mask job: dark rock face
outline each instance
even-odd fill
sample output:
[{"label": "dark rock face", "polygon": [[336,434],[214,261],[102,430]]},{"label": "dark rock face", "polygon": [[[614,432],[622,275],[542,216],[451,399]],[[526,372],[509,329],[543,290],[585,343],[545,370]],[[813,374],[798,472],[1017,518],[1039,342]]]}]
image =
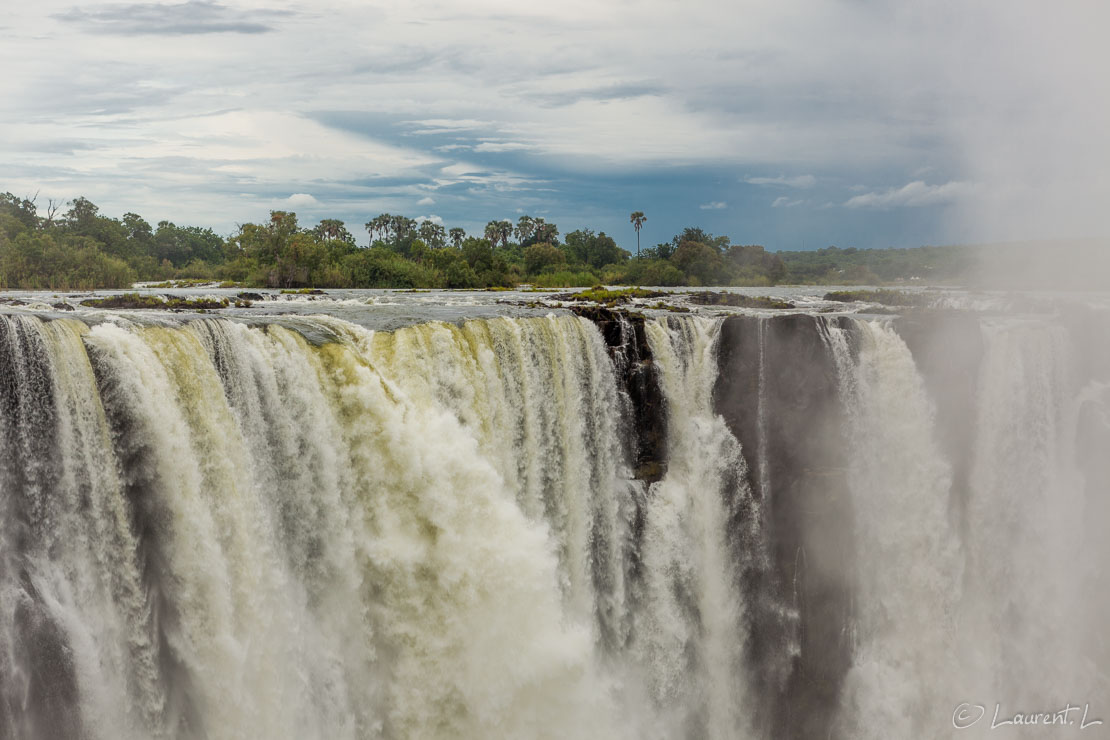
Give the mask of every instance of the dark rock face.
[{"label": "dark rock face", "polygon": [[0,552],[0,587],[10,601],[3,610],[13,621],[4,627],[14,641],[0,655],[0,737],[82,737],[75,666],[66,636],[34,582],[34,562],[45,557],[42,543],[50,541],[53,528],[51,499],[56,493],[60,474],[56,406],[50,357],[40,335],[28,321],[0,316],[0,452]]},{"label": "dark rock face", "polygon": [[850,321],[796,314],[769,318],[735,316],[725,319],[721,332],[719,355],[720,372],[714,394],[715,408],[741,443],[749,469],[749,484],[754,495],[761,500],[770,565],[763,573],[751,573],[742,586],[749,602],[749,639],[753,685],[761,686],[761,715],[755,718],[758,734],[778,738],[827,737],[839,700],[841,685],[851,661],[849,634],[852,589],[844,574],[852,572],[851,507],[845,471],[844,419],[835,364],[824,337],[826,322]]},{"label": "dark rock face", "polygon": [[947,459],[951,461],[953,478],[950,505],[954,518],[959,524],[963,538],[967,541],[966,527],[972,457],[976,438],[975,413],[979,371],[984,352],[982,332],[978,315],[954,311],[921,311],[908,313],[893,320],[893,327],[906,344],[923,379],[926,390],[935,403],[937,440]]},{"label": "dark rock face", "polygon": [[628,399],[628,406],[625,410],[628,421],[629,457],[635,464],[635,477],[649,484],[662,479],[666,472],[666,436],[667,424],[665,399],[661,389],[659,375],[644,329],[645,318],[639,314],[592,306],[571,308],[575,314],[589,319],[597,325],[608,348],[617,376],[618,386]]}]

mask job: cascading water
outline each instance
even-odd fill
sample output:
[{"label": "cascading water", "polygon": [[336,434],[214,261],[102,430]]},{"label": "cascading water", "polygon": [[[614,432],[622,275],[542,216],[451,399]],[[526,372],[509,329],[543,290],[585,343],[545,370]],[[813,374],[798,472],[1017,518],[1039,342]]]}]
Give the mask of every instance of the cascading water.
[{"label": "cascading water", "polygon": [[[1105,539],[1109,467],[1098,445],[1110,442],[1110,360],[1085,352],[1071,323],[1050,319],[981,319],[970,334],[983,346],[959,416],[955,385],[915,333],[895,322],[824,318],[556,316],[427,323],[378,333],[323,314],[262,322],[44,319],[0,314],[0,737],[165,738],[667,738],[950,737],[956,704],[1008,702],[1012,712],[1085,701],[1109,714]],[[1015,645],[1051,650],[1051,663]]]},{"label": "cascading water", "polygon": [[848,738],[945,737],[952,728],[936,720],[949,701],[944,677],[954,668],[948,638],[955,625],[955,606],[961,575],[955,532],[948,518],[951,473],[933,437],[932,408],[908,347],[890,326],[874,322],[858,322],[851,327],[859,341],[854,357],[846,328],[825,327],[828,346],[836,364],[847,421],[847,472],[852,502],[854,566],[846,575],[852,586],[854,612],[850,625],[854,659],[845,681],[841,723]]},{"label": "cascading water", "polygon": [[[648,335],[655,358],[660,365],[670,421],[669,473],[649,492],[642,549],[645,573],[635,646],[640,661],[649,667],[653,697],[665,708],[665,736],[721,738],[743,736],[751,710],[744,668],[744,601],[738,585],[749,558],[760,557],[757,520],[744,479],[747,470],[738,443],[711,404],[718,369],[716,355],[720,324],[707,319],[692,318],[648,324]],[[749,510],[740,525],[748,527],[748,536],[731,529],[742,506]],[[747,547],[734,551],[729,548],[730,535],[744,540]]]},{"label": "cascading water", "polygon": [[[1100,581],[1107,565],[1106,527],[1106,478],[1100,481],[1080,465],[1078,444],[1107,435],[1105,376],[1092,382],[1083,366],[1084,342],[1096,337],[1075,337],[1065,325],[1028,319],[994,319],[984,323],[985,348],[976,421],[975,460],[968,511],[969,528],[979,534],[967,542],[967,597],[963,616],[976,638],[967,648],[974,672],[966,679],[976,690],[1006,697],[1012,705],[1035,706],[1038,702],[1063,706],[1095,691],[1101,700],[1110,697],[1105,629],[1110,613]],[[1080,412],[1084,406],[1102,417],[1080,437]]]}]

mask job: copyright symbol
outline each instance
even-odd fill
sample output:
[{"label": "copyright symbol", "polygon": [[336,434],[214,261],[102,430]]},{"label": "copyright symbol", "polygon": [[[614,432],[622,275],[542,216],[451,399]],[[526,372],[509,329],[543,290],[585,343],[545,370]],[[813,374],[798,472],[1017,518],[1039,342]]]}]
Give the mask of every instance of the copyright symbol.
[{"label": "copyright symbol", "polygon": [[977,723],[985,714],[985,706],[976,704],[962,703],[956,707],[952,717],[952,724],[957,729],[965,729],[970,727]]}]

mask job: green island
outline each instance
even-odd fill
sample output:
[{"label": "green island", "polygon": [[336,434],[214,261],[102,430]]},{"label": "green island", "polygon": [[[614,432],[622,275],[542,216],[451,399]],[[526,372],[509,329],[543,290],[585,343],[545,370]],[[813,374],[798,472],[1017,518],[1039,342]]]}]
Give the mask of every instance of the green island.
[{"label": "green island", "polygon": [[[467,235],[463,229],[384,213],[364,223],[370,244],[361,247],[342,221],[328,218],[311,227],[302,227],[293,211],[271,211],[268,220],[240,225],[234,233],[223,237],[209,228],[161,221],[154,227],[135,212],[113,219],[84,197],[73,199],[64,212],[53,208],[43,217],[33,200],[0,193],[0,288],[52,290],[121,289],[142,281],[164,289],[216,284],[224,288],[269,288],[302,293],[321,288],[470,289],[505,289],[520,286],[533,290],[604,285],[700,286],[766,286],[785,284],[876,285],[922,281],[931,283],[959,281],[976,259],[971,247],[929,246],[906,249],[862,249],[830,247],[813,251],[768,251],[761,245],[732,243],[731,239],[690,226],[666,242],[643,248],[637,257],[619,246],[611,235],[585,228],[561,235],[557,226],[541,217],[522,216],[516,221],[489,221],[482,235]],[[737,298],[704,299],[719,305]],[[599,295],[601,304],[618,299]]]},{"label": "green island", "polygon": [[204,310],[228,308],[233,305],[237,307],[250,307],[251,301],[240,299],[233,300],[226,298],[191,298],[131,293],[109,296],[101,298],[91,298],[80,301],[82,306],[107,309],[147,309]]},{"label": "green island", "polygon": [[886,306],[907,306],[922,307],[931,305],[934,299],[930,296],[915,294],[903,291],[884,289],[835,291],[824,294],[823,299],[828,301],[845,302],[865,302],[876,303]]}]

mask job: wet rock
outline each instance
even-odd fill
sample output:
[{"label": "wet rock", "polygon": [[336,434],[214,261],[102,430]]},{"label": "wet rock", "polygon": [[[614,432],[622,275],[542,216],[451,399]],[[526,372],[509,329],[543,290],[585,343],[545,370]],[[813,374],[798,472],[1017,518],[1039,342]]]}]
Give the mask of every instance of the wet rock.
[{"label": "wet rock", "polygon": [[[844,422],[835,363],[823,336],[823,321],[844,326],[847,319],[794,314],[767,318],[734,315],[723,320],[719,352],[719,373],[713,404],[743,446],[752,493],[760,499],[771,564],[767,571],[750,570],[742,585],[749,605],[752,684],[762,688],[756,725],[765,736],[780,738],[826,737],[838,707],[841,685],[850,665],[851,586],[843,575],[852,572],[852,510],[844,464],[846,448],[842,435]],[[745,531],[739,524],[732,531]]]},{"label": "wet rock", "polygon": [[951,502],[961,526],[965,523],[976,429],[975,413],[979,370],[984,351],[980,317],[967,311],[910,311],[893,320],[893,327],[909,348],[926,388],[936,407],[936,425],[938,441],[947,459],[952,462],[953,483]]},{"label": "wet rock", "polygon": [[688,302],[696,305],[741,307],[759,309],[792,309],[796,307],[792,303],[766,296],[753,296],[723,291],[719,292],[703,291],[688,294]]},{"label": "wet rock", "polygon": [[644,329],[645,316],[635,312],[613,310],[597,306],[575,306],[570,309],[578,315],[589,319],[597,325],[608,348],[616,372],[618,385],[629,402],[625,413],[628,418],[629,456],[633,462],[636,478],[650,484],[662,479],[666,473],[666,434],[667,424],[665,400],[661,388],[659,374]]}]

